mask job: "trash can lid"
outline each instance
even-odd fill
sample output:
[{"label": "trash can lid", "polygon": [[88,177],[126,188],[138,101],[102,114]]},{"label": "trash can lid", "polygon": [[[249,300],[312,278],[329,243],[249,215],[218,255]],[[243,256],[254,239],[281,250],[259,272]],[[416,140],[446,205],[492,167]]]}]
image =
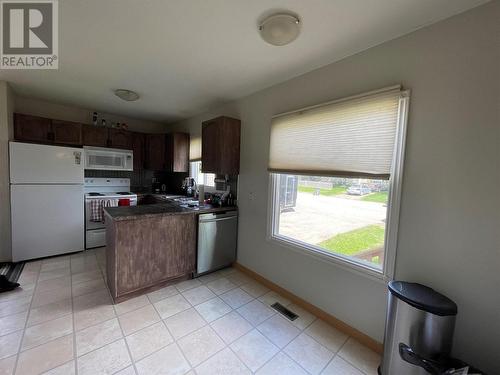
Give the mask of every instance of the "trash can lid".
[{"label": "trash can lid", "polygon": [[426,286],[420,284],[401,281],[391,281],[388,285],[389,291],[398,298],[418,309],[441,316],[457,315],[457,305],[452,300],[445,296]]}]

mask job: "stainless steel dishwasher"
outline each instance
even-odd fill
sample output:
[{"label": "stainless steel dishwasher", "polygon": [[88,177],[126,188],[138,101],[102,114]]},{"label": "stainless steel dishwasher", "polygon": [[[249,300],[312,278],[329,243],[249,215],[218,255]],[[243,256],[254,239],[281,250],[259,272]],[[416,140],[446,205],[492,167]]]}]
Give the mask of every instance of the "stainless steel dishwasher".
[{"label": "stainless steel dishwasher", "polygon": [[238,211],[226,211],[226,212],[203,214],[199,214],[198,227],[197,264],[197,275],[199,275],[231,265],[236,259],[238,220]]}]

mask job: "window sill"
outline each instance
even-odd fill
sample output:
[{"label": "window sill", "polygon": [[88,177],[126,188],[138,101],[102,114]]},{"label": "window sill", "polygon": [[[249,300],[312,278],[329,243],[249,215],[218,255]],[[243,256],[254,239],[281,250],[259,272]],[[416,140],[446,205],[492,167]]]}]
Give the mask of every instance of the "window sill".
[{"label": "window sill", "polygon": [[377,270],[373,268],[350,260],[334,254],[326,254],[312,246],[299,242],[287,237],[276,235],[272,235],[267,237],[267,241],[287,249],[290,249],[301,254],[306,255],[348,271],[386,285],[391,279],[380,270]]}]

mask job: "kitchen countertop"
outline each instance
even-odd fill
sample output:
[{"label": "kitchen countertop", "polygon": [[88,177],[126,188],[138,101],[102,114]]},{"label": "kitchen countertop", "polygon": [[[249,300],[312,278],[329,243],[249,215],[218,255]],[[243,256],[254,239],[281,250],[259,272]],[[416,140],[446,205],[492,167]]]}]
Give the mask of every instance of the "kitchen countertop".
[{"label": "kitchen countertop", "polygon": [[177,203],[172,203],[160,203],[134,206],[120,207],[108,207],[104,210],[107,216],[108,216],[114,221],[132,220],[141,219],[153,216],[162,215],[160,216],[169,215],[190,214],[192,215],[237,210],[237,206],[221,207],[216,207],[209,205],[205,205],[202,207],[185,207]]}]

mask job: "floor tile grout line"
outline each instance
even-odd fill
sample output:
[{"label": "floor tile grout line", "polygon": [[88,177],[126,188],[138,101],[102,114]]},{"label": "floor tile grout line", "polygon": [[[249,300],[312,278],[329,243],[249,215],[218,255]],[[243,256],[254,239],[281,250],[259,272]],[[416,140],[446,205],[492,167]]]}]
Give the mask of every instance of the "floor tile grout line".
[{"label": "floor tile grout line", "polygon": [[[23,296],[19,296],[19,297],[14,298],[3,301],[0,300],[0,303],[3,304],[10,304],[14,302],[18,301],[23,298]],[[4,316],[4,317],[7,316],[12,315],[17,313],[12,313]],[[30,296],[31,297],[33,297],[32,293]],[[27,297],[29,296],[24,296]]]},{"label": "floor tile grout line", "polygon": [[[284,347],[282,351],[281,349],[281,353],[291,360],[291,361],[299,366],[299,368],[303,369],[305,373],[310,374],[310,372],[306,369],[299,363],[295,360],[294,360],[292,356],[291,356],[286,352],[284,351]],[[335,356],[335,354],[328,362],[326,366],[321,369],[322,370],[317,373],[320,374],[324,371],[325,368]]]},{"label": "floor tile grout line", "polygon": [[[220,350],[218,351],[202,362],[192,369],[196,371],[196,367],[198,367],[204,363],[208,361],[216,355],[225,349],[228,348],[238,359],[250,372],[250,373],[254,373],[252,371],[239,357],[230,346],[235,340],[229,344],[227,344],[214,328],[211,325],[213,322],[229,314],[231,312],[236,310],[232,309],[231,311],[210,323],[208,323],[208,325],[212,330],[219,338],[225,346]],[[243,337],[246,333],[243,335],[239,337]]]},{"label": "floor tile grout line", "polygon": [[[222,342],[224,346],[224,347],[220,349],[198,364],[196,366],[192,365],[190,361],[188,359],[188,362],[193,370],[194,370],[203,363],[207,361],[219,353],[227,347],[230,347],[222,339],[212,327],[209,324],[196,330],[185,336],[183,337],[186,337],[205,328],[209,327]],[[182,348],[179,344],[178,346],[179,348],[183,354],[186,358],[187,360],[187,357],[182,349]]]},{"label": "floor tile grout line", "polygon": [[[263,334],[257,327],[276,316],[276,313],[255,325],[249,321],[237,310],[257,300],[265,306],[269,308],[268,304],[260,300],[260,296],[261,297],[267,293],[265,293],[256,297],[252,294],[250,294],[241,287],[249,283],[244,283],[228,290],[222,293],[218,294],[211,289],[205,284],[226,277],[224,276],[220,276],[222,277],[209,281],[206,283],[201,282],[201,285],[195,286],[191,288],[184,291],[185,292],[191,289],[204,285],[212,292],[216,295],[215,296],[206,301],[202,302],[201,304],[205,303],[211,299],[218,298],[224,302],[220,297],[222,295],[238,288],[242,289],[246,293],[250,295],[252,299],[244,304],[235,308],[229,305],[230,311],[209,322],[202,316],[201,317],[205,323],[204,326],[177,339],[172,335],[170,330],[166,324],[165,320],[169,318],[180,314],[187,310],[187,309],[179,312],[164,319],[160,315],[155,305],[157,303],[167,298],[172,297],[176,295],[180,295],[185,298],[182,293],[176,287],[175,290],[178,291],[174,295],[166,297],[153,303],[147,294],[148,304],[126,312],[120,315],[116,314],[116,316],[110,319],[105,320],[108,321],[116,318],[119,323],[119,317],[135,311],[141,308],[145,307],[149,304],[153,305],[155,312],[160,316],[160,320],[141,328],[141,329],[136,331],[129,334],[129,336],[141,331],[161,321],[167,329],[171,336],[174,341],[169,344],[165,345],[144,357],[139,360],[142,360],[152,355],[158,351],[163,349],[168,346],[174,343],[178,346],[177,342],[183,338],[195,332],[204,328],[208,325],[213,332],[223,341],[224,347],[209,357],[204,361],[197,365],[197,367],[203,363],[209,360],[216,355],[226,348],[228,348],[235,355],[239,358],[230,346],[232,343],[227,344],[214,329],[212,325],[214,322],[224,317],[234,311],[242,318],[249,323],[252,328]],[[257,370],[261,369],[263,367],[280,353],[282,353],[295,363],[295,362],[284,350],[295,338],[304,333],[311,339],[320,345],[324,347],[324,345],[318,342],[315,338],[310,336],[306,331],[318,318],[313,315],[314,319],[308,324],[303,328],[293,325],[299,330],[299,334],[292,339],[284,348],[277,347],[279,351],[274,355],[267,361],[263,364]],[[347,335],[346,339],[336,352],[330,350],[333,354],[333,356],[321,370],[323,372],[327,366],[338,356],[343,360],[344,360],[358,370],[365,374],[362,370],[340,355],[339,353],[343,347],[344,347],[351,337]],[[39,285],[39,280],[40,270],[37,274],[37,276],[33,289],[33,293],[30,300],[30,306],[26,320],[23,330],[23,341],[25,332],[31,311],[31,307],[33,303],[33,298],[38,289]],[[74,341],[76,336],[76,328],[74,322],[74,303],[73,298],[74,298],[72,289],[73,283],[73,273],[70,265],[71,297],[73,328],[72,333],[74,336]],[[113,341],[114,342],[124,339],[134,370],[137,372],[134,359],[133,360],[126,338],[120,323],[120,327],[123,337]],[[16,357],[15,369],[17,370],[18,363],[20,354],[20,349],[19,347]],[[199,314],[198,310],[196,308],[199,304],[195,305],[191,302],[187,301],[191,307]],[[55,340],[68,335],[64,335],[54,339],[41,344],[34,347],[33,348],[43,345],[54,340]],[[76,353],[76,343],[74,342],[74,345],[75,349],[74,353],[75,367],[76,365],[76,357],[78,357]],[[102,267],[99,265],[97,269],[101,274],[102,277],[103,273]],[[83,328],[85,329],[104,323],[102,322]],[[46,321],[47,322],[68,315],[66,314],[62,315],[62,316]],[[85,354],[89,353],[102,348],[102,347],[93,350]],[[89,292],[79,296],[81,296],[92,293],[94,292]],[[105,288],[109,294],[109,290],[105,284]],[[182,350],[179,348],[184,358],[185,356]],[[243,362],[242,362],[247,369],[249,367]],[[195,367],[189,366],[194,370],[195,370]],[[52,279],[47,280],[55,280],[56,278]],[[263,335],[268,339],[267,336]],[[270,342],[275,345],[272,341]],[[301,368],[300,364],[297,363]],[[20,347],[22,343],[21,340]],[[33,349],[30,348],[26,350]],[[11,300],[15,301],[16,299]],[[17,314],[15,313],[10,315]],[[42,322],[41,324],[46,323]],[[57,303],[57,301],[53,303]],[[13,333],[18,331],[14,331]],[[36,326],[37,324],[33,325]],[[189,361],[186,362],[190,363]]]},{"label": "floor tile grout line", "polygon": [[[343,357],[340,353],[341,349],[347,344],[350,338],[355,339],[350,336],[347,335],[346,339],[345,340],[339,348],[334,352],[334,356],[331,359],[321,371],[320,375],[336,357],[339,357],[353,367],[362,373],[362,374],[367,375],[366,372],[361,369],[347,359]],[[317,342],[319,342],[309,335],[307,335]]]},{"label": "floor tile grout line", "polygon": [[193,369],[194,372],[194,368],[191,365],[181,348],[177,343],[178,340],[176,339],[171,331],[168,327],[166,323],[161,317],[161,316],[154,305],[154,307],[160,317],[161,320],[169,333],[173,340],[173,342],[172,343],[165,346],[143,358],[141,360],[173,344],[177,347],[182,356],[191,369],[187,371],[186,372],[186,373]]},{"label": "floor tile grout line", "polygon": [[351,338],[354,340],[356,340],[350,336],[348,336],[348,337],[341,347],[338,350],[336,355],[337,355],[343,360],[361,372],[361,373],[366,374],[366,372],[357,366],[346,358],[340,354],[341,349],[344,347]]},{"label": "floor tile grout line", "polygon": [[[255,327],[254,328],[244,335],[243,334],[240,338],[245,336],[247,334],[255,330],[260,334],[274,346],[278,349],[278,351],[254,371],[251,370],[251,372],[255,373],[265,366],[265,365],[273,359],[276,355],[282,351],[282,349],[275,344],[266,336]],[[238,358],[243,362],[243,360],[235,353]],[[236,342],[239,338],[236,340],[235,340]]]},{"label": "floor tile grout line", "polygon": [[[138,374],[138,372],[134,361],[124,332],[118,314],[117,314],[113,304],[113,308],[115,312],[119,327],[122,334],[122,338],[125,344],[130,360],[131,363],[136,374]],[[113,300],[109,289],[107,286],[106,290],[108,291],[108,294],[111,299],[112,303],[113,303]],[[104,279],[105,281],[106,279],[104,273],[101,268],[100,270],[101,274]],[[127,366],[115,372],[116,373],[121,370],[125,369],[130,366]]]},{"label": "floor tile grout line", "polygon": [[[197,306],[209,301],[209,300],[193,306],[186,298],[186,300],[191,306],[189,309],[194,309],[200,316],[205,322],[205,325],[195,330],[184,335],[178,339],[175,338],[173,334],[172,335],[175,344],[176,344],[186,361],[190,366],[192,370],[196,372],[195,367],[191,365],[191,362],[187,358],[181,347],[176,343],[186,337],[204,328],[209,327],[213,330],[215,334],[219,337],[225,346],[225,347],[229,347],[221,337],[216,332],[211,325],[212,322],[225,316],[234,310],[228,305],[231,309],[230,311],[211,322],[208,322],[199,312],[196,308]],[[163,320],[165,325],[169,331],[171,334],[171,332],[166,323],[165,320],[171,317],[179,314],[186,311],[187,309],[184,310],[164,319]],[[202,363],[208,360],[218,353],[224,349],[222,349],[211,356],[204,361]],[[220,298],[216,294],[216,296],[210,299]],[[201,363],[196,366],[197,368]],[[181,295],[183,293],[178,293]]]},{"label": "floor tile grout line", "polygon": [[74,365],[75,375],[78,375],[77,351],[76,335],[75,316],[73,293],[73,277],[71,265],[71,257],[70,259],[70,284],[71,306],[72,315],[73,337],[73,355]]},{"label": "floor tile grout line", "polygon": [[[199,364],[195,367],[192,366],[194,370],[202,364],[206,362],[226,348],[228,348],[248,370],[252,373],[254,373],[242,359],[237,355],[231,347],[231,345],[240,338],[244,336],[253,330],[258,328],[244,318],[237,310],[237,309],[256,300],[256,298],[252,298],[252,300],[243,305],[238,307],[238,308],[234,308],[226,303],[219,295],[215,295],[217,296],[211,299],[218,298],[229,306],[231,310],[214,320],[209,323],[202,315],[202,318],[206,321],[208,325],[212,330],[219,338],[225,346],[224,348],[218,351]],[[231,343],[227,344],[212,326],[214,322],[228,315],[234,311],[245,320],[249,323],[252,328],[250,331],[242,335],[238,338],[232,341]],[[183,336],[182,338],[187,336],[200,330],[207,326],[204,326],[200,328]],[[268,340],[279,350],[275,355],[276,355],[282,350],[273,343],[265,336],[267,340]],[[264,363],[259,369],[263,367],[270,359]],[[236,286],[238,287],[231,289],[233,290],[237,288],[241,288],[241,286]],[[192,307],[196,309],[195,305]],[[182,353],[182,348],[180,347],[181,351]]]},{"label": "floor tile grout line", "polygon": [[[160,313],[159,312],[153,304],[153,306],[155,310],[160,317],[160,321],[163,323],[170,335],[173,340],[173,342],[166,345],[150,353],[137,361],[138,362],[139,362],[151,356],[167,347],[171,345],[175,345],[179,350],[184,359],[189,366],[191,368],[186,373],[190,371],[195,369],[193,368],[180,347],[177,343],[178,340],[175,338],[171,331],[168,327],[165,322],[161,317]],[[136,361],[132,359],[134,363],[134,367]],[[136,369],[136,374],[138,374],[138,372]],[[154,323],[155,324],[159,322]]]},{"label": "floor tile grout line", "polygon": [[[40,274],[40,270],[39,270],[34,285],[32,297],[30,303],[29,309],[27,310],[27,314],[26,319],[23,330],[21,341],[20,341],[16,356],[15,365],[14,364],[13,374],[16,374],[19,361],[19,358],[21,354],[21,349],[25,334],[26,328],[28,321],[30,315],[31,307],[33,303],[34,294],[35,294]],[[41,263],[40,265],[40,269],[41,269]]]},{"label": "floor tile grout line", "polygon": [[[280,352],[282,352],[293,360],[284,350],[289,344],[302,334],[305,334],[311,339],[321,346],[333,353],[332,357],[325,366],[321,369],[320,373],[324,370],[329,363],[333,360],[342,347],[343,347],[350,337],[348,335],[345,341],[339,349],[335,353],[324,345],[320,343],[313,337],[309,335],[306,331],[308,327],[314,323],[314,321],[320,319],[313,315],[316,318],[304,328],[300,328],[294,325],[300,332],[282,348],[279,347],[273,342],[262,332],[257,328],[262,324],[278,315],[278,313],[273,310],[274,314],[267,318],[263,321],[256,325],[253,324],[246,319],[241,314],[237,309],[234,309],[237,313],[250,323],[252,327],[260,333],[274,345],[280,350],[274,355],[276,356]],[[256,300],[257,300],[270,309],[270,305],[263,302],[257,298],[256,298],[251,301],[246,304],[248,304]],[[295,361],[293,361],[308,373],[310,373],[298,363]],[[258,368],[261,369],[265,364]],[[268,363],[271,359],[270,360],[265,363]],[[240,306],[242,307],[246,305]],[[353,367],[357,368],[356,366]]]}]

